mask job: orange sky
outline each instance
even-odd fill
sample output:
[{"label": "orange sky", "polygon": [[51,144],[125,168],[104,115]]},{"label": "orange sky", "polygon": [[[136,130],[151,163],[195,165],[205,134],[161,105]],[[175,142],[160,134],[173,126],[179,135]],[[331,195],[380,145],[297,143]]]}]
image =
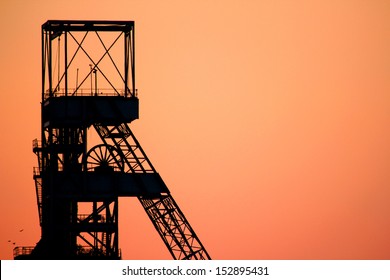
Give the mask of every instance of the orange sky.
[{"label": "orange sky", "polygon": [[[0,211],[3,225],[0,232],[0,259],[12,259],[13,241],[18,245],[34,245],[40,237],[32,168],[38,164],[32,150],[32,140],[40,136],[40,104],[41,88],[40,25],[49,19],[89,19],[134,20],[136,24],[136,73],[140,104],[140,119],[132,124],[134,132],[213,259],[390,259],[390,253],[390,27],[390,2],[386,0],[303,1],[274,0],[178,1],[108,1],[25,1],[3,0],[0,4],[0,123],[2,131],[0,141],[0,176],[1,180]],[[120,199],[120,245],[124,259],[170,259],[170,255],[136,199]]]}]

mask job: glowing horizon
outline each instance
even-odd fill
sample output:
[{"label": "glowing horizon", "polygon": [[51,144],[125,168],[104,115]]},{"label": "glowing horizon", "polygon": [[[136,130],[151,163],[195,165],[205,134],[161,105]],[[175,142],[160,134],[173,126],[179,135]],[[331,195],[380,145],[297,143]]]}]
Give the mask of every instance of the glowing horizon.
[{"label": "glowing horizon", "polygon": [[[115,1],[108,7],[105,2],[71,0],[65,3],[43,0],[30,3],[7,1],[1,3],[0,32],[2,39],[0,55],[1,89],[1,176],[3,183],[0,203],[5,225],[0,234],[0,259],[11,259],[13,246],[33,246],[39,241],[40,233],[32,170],[38,163],[30,141],[40,137],[41,59],[40,26],[49,19],[90,19],[135,20],[136,77],[140,107],[140,119],[130,124],[145,151],[160,174],[213,259],[389,259],[390,255],[390,205],[388,201],[390,194],[390,149],[389,144],[390,104],[389,89],[390,7],[388,1],[235,1],[176,1],[144,3],[137,1]],[[124,259],[170,259],[170,255],[136,199],[120,199],[119,220],[119,244]]]}]

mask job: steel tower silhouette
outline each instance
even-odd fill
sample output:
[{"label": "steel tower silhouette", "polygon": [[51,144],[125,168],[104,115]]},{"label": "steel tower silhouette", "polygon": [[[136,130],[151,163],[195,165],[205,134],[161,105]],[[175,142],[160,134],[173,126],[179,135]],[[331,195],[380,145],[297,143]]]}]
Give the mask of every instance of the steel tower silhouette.
[{"label": "steel tower silhouette", "polygon": [[[50,20],[42,25],[42,91],[41,114],[41,141],[33,140],[33,150],[38,158],[38,167],[34,168],[34,177],[41,233],[41,238],[35,247],[15,247],[14,252],[14,259],[121,259],[118,241],[118,197],[137,197],[160,236],[174,259],[210,259],[209,255],[172,196],[131,130],[128,124],[139,117],[139,101],[135,84],[135,34],[133,21],[68,21]],[[96,131],[95,138],[90,137],[90,131]]]}]

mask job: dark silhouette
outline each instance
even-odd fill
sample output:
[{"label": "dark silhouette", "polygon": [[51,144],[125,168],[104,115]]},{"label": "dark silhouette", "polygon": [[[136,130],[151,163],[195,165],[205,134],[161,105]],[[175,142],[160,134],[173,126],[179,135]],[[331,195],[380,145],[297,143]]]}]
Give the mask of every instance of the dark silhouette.
[{"label": "dark silhouette", "polygon": [[[121,255],[118,243],[118,197],[125,196],[137,197],[174,259],[211,259],[182,212],[173,198],[164,182],[153,166],[129,127],[129,123],[138,118],[138,100],[135,85],[134,21],[56,21],[51,20],[42,25],[42,109],[41,141],[33,140],[33,150],[38,158],[38,167],[34,169],[34,175],[41,232],[41,238],[35,247],[16,247],[14,251],[14,259],[120,259]],[[102,143],[93,147],[88,146],[87,128],[94,128]],[[110,50],[121,48],[123,56],[118,59]],[[98,50],[102,51],[101,57],[92,56]],[[111,65],[109,72],[102,68]],[[89,60],[85,66],[85,59]]]}]

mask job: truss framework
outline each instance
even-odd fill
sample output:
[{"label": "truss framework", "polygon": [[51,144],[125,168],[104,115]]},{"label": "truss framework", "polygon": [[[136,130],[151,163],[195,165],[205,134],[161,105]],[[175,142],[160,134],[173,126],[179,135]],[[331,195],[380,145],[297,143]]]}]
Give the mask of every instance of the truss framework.
[{"label": "truss framework", "polygon": [[[118,259],[122,256],[118,244],[118,196],[136,196],[174,259],[211,259],[191,226],[129,127],[129,123],[138,118],[138,100],[135,84],[135,64],[134,21],[49,21],[42,25],[42,111],[41,142],[33,140],[33,150],[38,159],[38,167],[34,168],[34,175],[39,221],[42,233],[41,238],[36,247],[15,248],[15,258],[46,259]],[[102,143],[90,148],[87,140],[87,129],[93,126]],[[100,52],[96,51],[97,45],[100,46]],[[114,36],[105,36],[113,32]],[[111,71],[106,71],[106,67],[110,67]]]},{"label": "truss framework", "polygon": [[[137,196],[140,202],[157,231],[174,259],[211,259],[198,237],[181,210],[178,205],[169,192],[165,192],[156,197],[149,197],[148,194]],[[107,145],[115,146],[120,152],[121,156],[126,164],[125,172],[134,173],[158,173],[155,169],[127,124],[125,123],[115,126],[104,126],[96,124],[94,126],[102,141]],[[143,185],[142,180],[138,184]]]},{"label": "truss framework", "polygon": [[[102,94],[121,96],[133,96],[136,94],[135,85],[135,66],[134,21],[62,21],[56,20],[46,22],[42,27],[42,100],[55,96],[97,95]],[[114,74],[108,75],[106,69],[102,69],[101,65],[103,61],[108,63],[104,65],[111,65]],[[97,84],[98,74],[102,77],[108,88],[98,88]],[[111,43],[106,43],[104,36],[108,33],[117,35],[114,38],[110,37]],[[123,47],[119,54],[113,51],[114,48],[119,48],[120,42],[123,38]],[[97,43],[102,48],[101,53],[96,55],[93,58],[92,53],[96,53]],[[115,55],[120,56],[120,60],[124,62],[123,67],[119,65]],[[94,37],[96,41],[88,42],[89,37]],[[79,71],[85,74],[79,78]],[[72,88],[71,83],[75,80],[76,82]],[[80,38],[75,34],[82,33]],[[89,78],[92,82],[88,85]],[[71,47],[73,43],[73,50]]]}]

